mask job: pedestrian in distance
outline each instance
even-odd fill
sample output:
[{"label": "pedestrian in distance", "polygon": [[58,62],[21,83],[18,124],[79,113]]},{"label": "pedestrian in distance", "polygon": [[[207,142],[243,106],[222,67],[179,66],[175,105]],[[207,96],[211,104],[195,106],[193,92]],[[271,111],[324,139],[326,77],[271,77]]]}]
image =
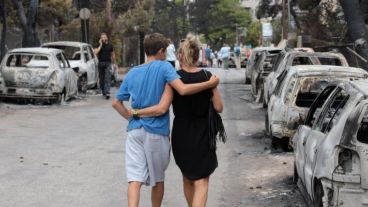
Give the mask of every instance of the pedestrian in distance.
[{"label": "pedestrian in distance", "polygon": [[235,60],[236,68],[239,69],[240,69],[240,65],[241,53],[241,47],[239,45],[235,45],[234,48]]},{"label": "pedestrian in distance", "polygon": [[170,40],[172,39],[168,39],[169,43],[169,46],[167,48],[166,60],[175,68],[176,56],[176,52],[175,47],[172,41]]},{"label": "pedestrian in distance", "polygon": [[[124,80],[112,103],[113,108],[123,117],[129,121],[127,128],[128,132],[126,141],[125,166],[128,185],[128,207],[138,207],[140,198],[140,189],[143,184],[148,185],[152,187],[151,199],[152,207],[157,207],[161,206],[164,193],[164,184],[165,172],[168,166],[170,158],[170,143],[169,139],[170,129],[170,119],[168,109],[172,100],[173,92],[172,87],[182,95],[194,94],[217,86],[219,82],[218,77],[211,77],[209,81],[193,84],[184,84],[180,77],[170,63],[166,62],[166,50],[169,44],[167,40],[162,34],[156,33],[146,36],[143,43],[145,52],[147,56],[147,61],[143,64],[135,67],[130,70]],[[124,105],[124,101],[129,101],[131,98],[131,110]],[[160,108],[156,106],[160,104],[165,107]]]},{"label": "pedestrian in distance", "polygon": [[213,52],[210,45],[207,45],[207,48],[205,50],[205,59],[206,57],[208,67],[212,67],[213,65],[213,59],[212,54]]},{"label": "pedestrian in distance", "polygon": [[109,42],[108,37],[106,33],[101,33],[98,47],[94,49],[94,51],[97,56],[99,60],[98,68],[99,76],[99,82],[100,88],[104,97],[107,99],[111,98],[110,97],[111,79],[112,67],[117,67],[114,49],[112,44]]},{"label": "pedestrian in distance", "polygon": [[217,59],[218,67],[221,68],[222,66],[222,59],[220,51],[218,51],[217,54]]},{"label": "pedestrian in distance", "polygon": [[219,54],[220,52],[222,60],[223,68],[226,70],[230,69],[229,68],[229,63],[230,51],[231,49],[228,44],[225,43],[222,48],[221,47]]}]

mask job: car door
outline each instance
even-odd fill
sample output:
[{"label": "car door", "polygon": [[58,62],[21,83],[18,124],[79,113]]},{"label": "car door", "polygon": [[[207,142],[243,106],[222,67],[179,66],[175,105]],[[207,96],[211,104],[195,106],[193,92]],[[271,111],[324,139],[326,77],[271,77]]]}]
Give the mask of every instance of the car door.
[{"label": "car door", "polygon": [[86,63],[87,78],[88,84],[89,85],[93,84],[94,76],[95,78],[95,73],[93,69],[94,63],[93,57],[89,50],[87,45],[85,45],[81,48],[83,49],[83,53],[85,57]]},{"label": "car door", "polygon": [[319,116],[307,138],[305,141],[305,155],[306,159],[304,165],[304,178],[308,193],[312,196],[313,188],[314,172],[319,151],[319,147],[328,135],[330,131],[337,122],[349,97],[345,91],[341,88],[337,87],[329,98],[324,105]]},{"label": "car door", "polygon": [[97,83],[98,77],[98,59],[96,55],[94,53],[91,45],[88,45],[88,50],[90,55],[91,53],[92,65],[92,69],[91,67],[93,74],[92,72],[93,76],[93,79],[91,81],[95,84]]},{"label": "car door", "polygon": [[271,133],[277,131],[275,127],[280,127],[282,124],[282,117],[286,115],[287,114],[283,114],[285,110],[284,110],[280,108],[284,106],[283,101],[281,97],[282,92],[285,85],[288,82],[287,71],[284,71],[284,72],[280,78],[280,79],[273,95],[271,96],[268,108],[269,120]]},{"label": "car door", "polygon": [[298,128],[298,130],[295,135],[293,141],[295,156],[295,163],[299,176],[303,183],[305,183],[305,172],[304,174],[305,163],[307,162],[306,147],[306,143],[311,132],[313,126],[322,110],[323,106],[328,99],[335,90],[336,86],[329,86],[323,91],[319,95],[311,106],[306,118],[304,124]]}]

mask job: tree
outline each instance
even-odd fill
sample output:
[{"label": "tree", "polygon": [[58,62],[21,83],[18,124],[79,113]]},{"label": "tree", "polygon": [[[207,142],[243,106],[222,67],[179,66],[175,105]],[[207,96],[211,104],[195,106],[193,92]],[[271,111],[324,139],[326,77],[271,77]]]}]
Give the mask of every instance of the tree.
[{"label": "tree", "polygon": [[258,21],[253,21],[248,28],[248,31],[246,39],[246,44],[250,44],[254,47],[259,46],[260,42],[261,34],[261,23]]},{"label": "tree", "polygon": [[0,8],[1,18],[2,28],[0,44],[0,59],[1,61],[6,52],[5,44],[7,29],[7,20],[6,15],[5,0],[0,0]]},{"label": "tree", "polygon": [[[238,0],[224,0],[220,1],[210,0],[205,0],[203,1],[197,1],[192,5],[193,9],[189,10],[191,11],[190,15],[194,17],[191,20],[191,26],[194,31],[200,34],[203,34],[206,40],[215,47],[217,48],[221,47],[223,43],[234,44],[239,40],[236,39],[237,33],[239,28],[246,28],[250,25],[251,21],[251,16],[248,11],[241,8]],[[207,1],[207,4],[204,2]]]},{"label": "tree", "polygon": [[19,19],[19,21],[23,30],[23,37],[22,46],[25,47],[32,47],[39,46],[40,42],[38,38],[36,27],[36,23],[39,5],[39,0],[29,0],[29,6],[28,13],[26,16],[26,12],[23,6],[23,4],[22,0],[15,0],[13,1],[15,8],[16,8]]}]

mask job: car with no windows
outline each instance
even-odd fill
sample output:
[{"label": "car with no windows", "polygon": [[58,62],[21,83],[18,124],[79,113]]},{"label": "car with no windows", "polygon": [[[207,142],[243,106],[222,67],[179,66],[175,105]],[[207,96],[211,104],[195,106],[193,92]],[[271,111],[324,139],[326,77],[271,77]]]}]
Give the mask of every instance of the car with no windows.
[{"label": "car with no windows", "polygon": [[59,42],[51,42],[43,44],[42,47],[47,48],[52,48],[59,49],[63,50],[70,63],[72,68],[77,72],[79,77],[78,80],[78,87],[79,91],[84,92],[88,89],[97,87],[98,79],[98,61],[97,57],[94,53],[91,45],[86,43],[66,41],[61,41]]},{"label": "car with no windows", "polygon": [[311,205],[322,207],[328,207],[347,206],[351,207],[364,206],[368,206],[368,91],[368,80],[354,80],[352,81],[339,81],[331,84],[324,89],[312,105],[305,120],[304,124],[299,127],[294,137],[293,142],[295,154],[294,181],[298,182],[298,185]]},{"label": "car with no windows", "polygon": [[269,74],[265,79],[263,87],[264,87],[264,97],[263,99],[265,107],[267,105],[271,96],[272,95],[279,80],[280,74],[290,66],[305,65],[327,65],[344,66],[348,66],[348,62],[343,55],[339,53],[327,52],[316,52],[318,53],[310,52],[303,52],[292,50],[290,51],[282,51],[275,60],[274,66]]},{"label": "car with no windows", "polygon": [[62,102],[78,94],[77,82],[78,78],[77,75],[71,67],[67,59],[61,50],[56,49],[38,48],[21,48],[19,49],[14,49],[6,54],[0,66],[0,99],[29,99],[46,100],[52,102]]},{"label": "car with no windows", "polygon": [[368,80],[368,73],[360,68],[333,66],[309,65],[311,66],[293,66],[288,69],[283,71],[277,84],[274,93],[271,97],[268,107],[265,123],[267,132],[273,139],[274,143],[280,141],[282,144],[281,148],[287,148],[289,145],[289,141],[294,135],[299,125],[303,123],[310,107],[318,95],[328,84],[337,80],[364,79]]}]

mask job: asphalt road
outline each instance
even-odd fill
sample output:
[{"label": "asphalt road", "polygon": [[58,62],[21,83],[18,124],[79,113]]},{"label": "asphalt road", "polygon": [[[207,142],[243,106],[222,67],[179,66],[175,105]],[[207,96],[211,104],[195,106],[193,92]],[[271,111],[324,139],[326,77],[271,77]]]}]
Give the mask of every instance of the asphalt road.
[{"label": "asphalt road", "polygon": [[[0,207],[126,207],[126,187],[124,164],[125,140],[126,135],[125,128],[127,124],[111,107],[111,102],[97,95],[88,95],[72,101],[65,105],[45,106],[23,105],[11,103],[0,103]],[[250,87],[244,84],[244,70],[233,70],[211,69],[222,78],[220,88],[225,104],[225,110],[222,115],[229,139],[227,143],[219,145],[218,152],[219,166],[211,178],[208,207],[250,207],[273,206],[277,207],[294,206],[304,206],[302,198],[296,186],[292,183],[293,155],[289,153],[274,154],[269,151],[270,139],[264,136],[264,111],[261,106],[251,103]],[[166,189],[163,206],[168,207],[186,207],[182,189],[181,173],[172,158],[166,177]],[[144,187],[142,192],[141,207],[150,206],[150,188]]]}]

